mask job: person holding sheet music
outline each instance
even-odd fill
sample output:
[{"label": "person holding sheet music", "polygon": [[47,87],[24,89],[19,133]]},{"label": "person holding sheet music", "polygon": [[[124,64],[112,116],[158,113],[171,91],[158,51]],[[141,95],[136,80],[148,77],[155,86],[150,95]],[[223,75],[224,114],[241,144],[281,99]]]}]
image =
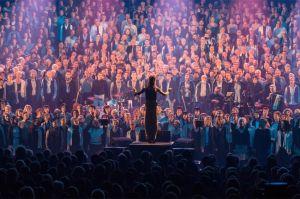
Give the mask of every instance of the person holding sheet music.
[{"label": "person holding sheet music", "polygon": [[206,75],[202,75],[201,77],[201,81],[196,85],[195,94],[195,102],[198,107],[200,107],[205,113],[207,110],[207,105],[206,105],[208,97],[209,97],[211,88],[210,89],[210,85],[207,81],[207,77]]},{"label": "person holding sheet music", "polygon": [[284,100],[282,95],[275,91],[274,85],[273,84],[269,86],[270,91],[269,95],[266,99],[268,100],[269,106],[270,107],[272,111],[282,111],[284,107]]},{"label": "person holding sheet music", "polygon": [[212,111],[218,109],[222,109],[224,105],[224,101],[225,99],[224,95],[221,93],[221,89],[220,87],[216,87],[214,90],[214,94],[213,92],[209,97],[209,102],[211,103],[210,106],[211,106],[210,110]]},{"label": "person holding sheet music", "polygon": [[75,100],[77,92],[77,87],[75,78],[73,78],[73,76],[70,70],[68,70],[65,75],[65,79],[60,82],[60,90],[59,88],[60,94],[60,102],[66,104],[67,111],[71,111],[73,103],[75,102]]}]

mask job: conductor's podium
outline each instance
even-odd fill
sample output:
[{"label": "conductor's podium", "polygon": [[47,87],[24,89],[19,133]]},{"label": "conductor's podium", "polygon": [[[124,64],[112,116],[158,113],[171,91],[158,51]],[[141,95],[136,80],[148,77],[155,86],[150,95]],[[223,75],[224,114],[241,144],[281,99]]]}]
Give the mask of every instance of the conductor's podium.
[{"label": "conductor's podium", "polygon": [[151,152],[154,158],[157,158],[167,150],[172,150],[174,143],[175,142],[157,142],[153,143],[143,142],[132,142],[129,146],[128,148],[130,149],[134,157],[140,157],[140,155],[143,151],[147,151]]},{"label": "conductor's podium", "polygon": [[139,137],[138,141],[133,141],[132,139],[124,137],[120,137],[112,138],[111,142],[111,146],[103,148],[105,150],[109,150],[115,155],[117,155],[128,148],[132,153],[135,158],[139,158],[143,151],[148,151],[152,153],[154,159],[159,158],[161,154],[168,150],[172,150],[176,154],[184,152],[189,152],[194,154],[194,143],[193,139],[185,138],[178,138],[175,142],[171,141],[171,133],[168,131],[158,131],[156,141],[155,143],[150,143],[146,142],[146,136],[144,131],[141,131]]}]

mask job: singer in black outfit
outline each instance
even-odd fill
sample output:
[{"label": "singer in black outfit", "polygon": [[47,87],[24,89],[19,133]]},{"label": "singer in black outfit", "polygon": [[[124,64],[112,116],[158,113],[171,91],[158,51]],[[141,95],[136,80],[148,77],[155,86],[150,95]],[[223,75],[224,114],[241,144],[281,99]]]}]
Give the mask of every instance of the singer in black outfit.
[{"label": "singer in black outfit", "polygon": [[155,141],[157,130],[157,119],[156,110],[157,104],[156,100],[157,96],[157,92],[164,96],[168,95],[169,91],[165,93],[155,86],[155,81],[156,81],[154,76],[150,76],[149,79],[148,86],[144,88],[140,91],[138,92],[134,91],[134,96],[139,95],[145,92],[146,100],[146,104],[145,123],[145,129],[147,137],[148,142],[151,143],[155,143]]}]

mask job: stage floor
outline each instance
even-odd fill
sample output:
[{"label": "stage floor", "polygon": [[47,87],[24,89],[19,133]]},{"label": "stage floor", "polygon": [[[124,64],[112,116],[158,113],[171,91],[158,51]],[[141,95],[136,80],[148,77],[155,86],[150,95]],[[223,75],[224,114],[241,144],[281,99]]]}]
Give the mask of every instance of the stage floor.
[{"label": "stage floor", "polygon": [[148,151],[152,153],[153,157],[154,158],[156,159],[157,158],[166,151],[168,150],[172,150],[172,145],[173,147],[174,142],[157,142],[153,143],[143,142],[132,142],[128,147],[128,149],[132,151],[132,152],[135,157],[139,157],[143,151]]},{"label": "stage floor", "polygon": [[117,146],[110,147],[105,147],[105,151],[106,150],[114,151],[115,156],[116,155],[120,153],[124,150],[129,149],[132,153],[135,158],[141,157],[140,156],[143,151],[148,151],[152,153],[154,159],[159,158],[161,154],[168,150],[172,150],[175,154],[180,153],[184,151],[189,151],[192,153],[194,153],[194,148],[186,147],[180,148],[182,147],[177,147],[175,146],[175,142],[157,142],[153,143],[143,142],[133,142],[126,147],[115,147]]},{"label": "stage floor", "polygon": [[174,142],[157,142],[153,143],[143,142],[133,142],[128,146],[151,146],[156,147],[160,146],[164,147],[169,146],[167,147],[172,146],[173,146]]}]

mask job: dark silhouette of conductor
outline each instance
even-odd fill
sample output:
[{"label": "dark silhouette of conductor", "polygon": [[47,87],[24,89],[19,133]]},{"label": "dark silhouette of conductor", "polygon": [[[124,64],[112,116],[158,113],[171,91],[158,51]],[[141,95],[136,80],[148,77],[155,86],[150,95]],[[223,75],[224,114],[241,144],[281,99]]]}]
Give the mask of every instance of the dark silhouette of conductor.
[{"label": "dark silhouette of conductor", "polygon": [[148,86],[142,89],[141,91],[137,92],[134,89],[134,96],[139,95],[145,92],[146,99],[146,103],[145,124],[145,130],[148,142],[151,143],[155,143],[156,136],[157,132],[157,117],[156,112],[157,104],[156,100],[157,92],[165,96],[169,94],[170,88],[168,92],[164,92],[155,86],[155,81],[156,81],[154,76],[150,76],[149,79]]}]

